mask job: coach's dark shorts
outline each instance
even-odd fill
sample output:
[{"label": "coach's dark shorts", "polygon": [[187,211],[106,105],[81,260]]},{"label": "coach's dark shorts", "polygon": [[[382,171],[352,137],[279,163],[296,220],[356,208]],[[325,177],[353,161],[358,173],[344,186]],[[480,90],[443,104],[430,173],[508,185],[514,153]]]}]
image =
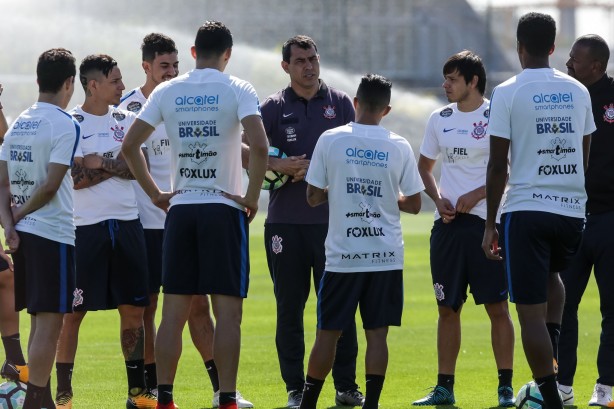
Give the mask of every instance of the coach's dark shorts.
[{"label": "coach's dark shorts", "polygon": [[484,231],[485,221],[478,216],[470,214],[457,214],[454,220],[446,225],[441,219],[436,220],[431,231],[430,246],[430,260],[433,285],[438,305],[452,307],[456,312],[467,299],[467,289],[469,285],[476,304],[489,304],[503,301],[507,299],[507,286],[503,263],[499,261],[490,260],[486,258],[481,246]]},{"label": "coach's dark shorts", "polygon": [[234,296],[243,298],[247,297],[249,282],[248,220],[245,212],[225,204],[210,203],[206,204],[184,204],[172,206],[166,218],[163,248],[163,292],[170,294],[197,295],[216,294]]},{"label": "coach's dark shorts", "polygon": [[19,248],[13,256],[15,278],[14,282],[15,288],[15,308],[17,312],[27,308],[28,313],[72,313],[73,294],[75,290],[75,247],[67,244],[58,242],[25,232],[18,232],[20,240]]},{"label": "coach's dark shorts", "polygon": [[162,250],[164,231],[163,229],[144,229],[144,233],[147,252],[148,278],[148,294],[158,294],[160,290],[162,278]]},{"label": "coach's dark shorts", "polygon": [[325,271],[318,290],[317,313],[317,327],[326,330],[343,330],[355,317],[356,310],[359,304],[364,329],[368,330],[390,326],[400,326],[403,307],[403,281],[402,270],[361,272],[353,273],[341,273]]},{"label": "coach's dark shorts", "polygon": [[532,211],[518,211],[502,214],[501,225],[500,244],[508,281],[511,301],[520,304],[538,304],[547,302],[548,275],[565,269],[580,246],[584,225],[584,219],[564,216],[546,212]]},{"label": "coach's dark shorts", "polygon": [[113,219],[90,225],[76,227],[77,290],[80,296],[75,298],[74,311],[89,311],[115,309],[120,305],[147,306],[149,302],[147,279],[147,264],[145,240],[142,226],[139,220],[121,221]]}]

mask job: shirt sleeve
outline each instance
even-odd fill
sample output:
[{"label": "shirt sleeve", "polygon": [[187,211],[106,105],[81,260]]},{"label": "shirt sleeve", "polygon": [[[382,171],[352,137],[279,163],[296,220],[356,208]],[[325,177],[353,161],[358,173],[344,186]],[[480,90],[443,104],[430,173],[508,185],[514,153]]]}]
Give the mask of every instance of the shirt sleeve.
[{"label": "shirt sleeve", "polygon": [[323,189],[328,186],[326,154],[328,150],[328,145],[326,135],[326,131],[318,140],[314,149],[306,177],[307,183],[318,188]]},{"label": "shirt sleeve", "polygon": [[73,158],[74,157],[79,144],[79,131],[78,124],[75,124],[72,120],[67,118],[60,126],[55,126],[53,132],[54,132],[49,161],[63,165],[71,166]]},{"label": "shirt sleeve", "polygon": [[430,159],[436,160],[440,153],[440,148],[439,141],[437,136],[436,127],[437,118],[439,117],[439,109],[431,114],[427,123],[423,140],[420,149],[420,153],[424,156]]},{"label": "shirt sleeve", "polygon": [[592,106],[590,96],[590,95],[587,90],[586,93],[586,108],[585,129],[583,135],[587,135],[591,134],[597,130],[596,125],[594,121],[594,116],[592,110]]},{"label": "shirt sleeve", "polygon": [[167,88],[156,88],[150,95],[142,108],[139,112],[137,118],[147,123],[153,127],[155,127],[163,121],[161,109],[160,110],[161,104],[160,104],[163,92]]},{"label": "shirt sleeve", "polygon": [[247,82],[243,82],[238,95],[238,103],[237,114],[239,119],[241,120],[246,117],[252,115],[256,115],[261,116],[260,105],[257,94],[254,88],[251,84]]},{"label": "shirt sleeve", "polygon": [[407,142],[406,151],[406,155],[399,185],[401,194],[405,196],[411,196],[424,190],[424,185],[418,171],[416,160],[411,146]]},{"label": "shirt sleeve", "polygon": [[493,91],[490,104],[490,115],[488,125],[488,134],[507,139],[511,139],[511,113],[508,105],[508,101],[506,100],[502,91],[497,86]]}]

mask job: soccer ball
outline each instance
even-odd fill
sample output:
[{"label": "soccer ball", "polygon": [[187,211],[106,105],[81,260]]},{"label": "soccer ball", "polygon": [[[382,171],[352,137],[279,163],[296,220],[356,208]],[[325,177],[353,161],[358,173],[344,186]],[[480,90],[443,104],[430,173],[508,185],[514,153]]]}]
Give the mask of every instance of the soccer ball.
[{"label": "soccer ball", "polygon": [[516,407],[523,409],[542,409],[543,405],[543,399],[540,391],[537,385],[534,381],[531,381],[521,387],[518,393],[516,400]]},{"label": "soccer ball", "polygon": [[[268,170],[265,175],[261,189],[266,190],[273,190],[277,189],[287,182],[290,176],[282,174],[276,171]],[[270,157],[281,158],[285,158],[288,156],[282,152],[276,147],[270,146],[268,152]]]},{"label": "soccer ball", "polygon": [[4,383],[0,384],[0,409],[19,409],[23,408],[26,392],[26,385],[20,382],[9,381]]}]

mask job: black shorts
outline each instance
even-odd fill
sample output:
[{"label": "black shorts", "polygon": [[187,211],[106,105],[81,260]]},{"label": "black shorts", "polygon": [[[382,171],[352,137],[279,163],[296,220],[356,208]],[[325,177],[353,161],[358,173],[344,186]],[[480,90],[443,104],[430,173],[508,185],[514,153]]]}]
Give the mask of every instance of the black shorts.
[{"label": "black shorts", "polygon": [[209,204],[185,204],[172,206],[166,218],[163,248],[163,292],[170,294],[197,295],[216,294],[234,296],[243,298],[247,297],[249,282],[249,250],[248,241],[249,233],[247,216],[245,212],[225,204],[211,203]]},{"label": "black shorts", "polygon": [[436,220],[431,232],[430,245],[430,257],[432,280],[436,298],[438,305],[452,307],[456,312],[467,299],[468,286],[476,304],[489,304],[503,301],[507,299],[507,285],[503,263],[499,261],[490,260],[486,258],[481,247],[485,224],[484,220],[478,216],[470,214],[458,214],[451,223],[446,224],[440,219]]},{"label": "black shorts", "polygon": [[14,265],[15,307],[16,311],[20,311],[27,307],[27,312],[32,314],[45,312],[52,313],[71,313],[76,282],[75,263],[75,247],[67,244],[58,242],[25,232],[18,232],[20,244],[13,256]]},{"label": "black shorts", "polygon": [[162,229],[144,229],[144,233],[147,253],[148,279],[148,294],[159,294],[162,280],[162,249],[164,230]]},{"label": "black shorts", "polygon": [[147,279],[147,264],[145,240],[142,225],[138,219],[127,221],[119,221],[113,219],[91,225],[77,226],[76,231],[77,290],[80,297],[76,298],[74,304],[74,311],[89,311],[115,309],[120,305],[147,306],[149,302]]},{"label": "black shorts", "polygon": [[519,211],[502,214],[500,244],[508,281],[511,301],[520,304],[539,304],[547,302],[548,274],[562,271],[569,265],[581,242],[584,225],[584,219],[564,216],[547,212],[531,211]]},{"label": "black shorts", "polygon": [[401,322],[404,298],[402,270],[390,270],[352,273],[338,273],[325,271],[318,290],[317,313],[317,325],[319,329],[328,330],[343,330],[355,317],[356,310],[359,304],[364,329],[367,330],[390,326],[400,326]]}]

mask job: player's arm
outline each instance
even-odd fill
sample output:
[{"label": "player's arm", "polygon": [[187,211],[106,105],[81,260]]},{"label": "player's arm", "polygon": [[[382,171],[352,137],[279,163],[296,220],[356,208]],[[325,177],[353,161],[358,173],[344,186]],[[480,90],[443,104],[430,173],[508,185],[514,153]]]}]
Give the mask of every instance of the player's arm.
[{"label": "player's arm", "polygon": [[[306,154],[298,156],[292,156],[284,158],[269,157],[267,168],[267,170],[272,170],[287,175],[292,176],[291,182],[297,182],[303,180],[305,176],[311,160],[306,159]],[[248,169],[249,163],[249,157],[250,147],[247,141],[247,135],[245,131],[242,134],[243,139],[242,148],[242,165],[244,169]]]},{"label": "player's arm", "polygon": [[262,183],[267,168],[268,160],[268,141],[260,115],[249,115],[240,120],[245,132],[245,138],[247,138],[247,142],[244,146],[249,146],[249,156],[247,160],[249,175],[249,180],[247,190],[245,196],[232,195],[225,193],[226,197],[240,204],[248,209],[248,218],[250,222],[255,216],[258,209],[258,200],[260,195]]},{"label": "player's arm", "polygon": [[586,172],[588,165],[590,149],[591,140],[592,136],[591,134],[587,135],[584,135],[583,140],[582,146],[583,148],[583,162],[584,172]]},{"label": "player's arm", "polygon": [[[120,153],[116,159],[102,157],[95,154],[89,154],[84,156],[83,161],[83,166],[88,169],[95,170],[100,170],[106,172],[112,176],[116,176],[123,179],[134,180],[134,176],[128,166],[121,153]],[[148,169],[149,169],[148,155],[145,149],[142,150]]]},{"label": "player's arm", "polygon": [[73,179],[74,189],[77,190],[90,187],[98,184],[112,177],[110,173],[97,169],[89,169],[83,166],[83,157],[75,157],[73,163],[71,170],[71,175]]},{"label": "player's arm", "polygon": [[56,194],[69,167],[70,166],[66,165],[51,162],[48,164],[47,171],[47,177],[32,193],[28,200],[21,206],[14,206],[12,209],[14,224],[18,223],[22,218],[46,205]]},{"label": "player's arm", "polygon": [[425,187],[424,191],[433,201],[436,206],[439,213],[442,217],[443,221],[447,223],[453,220],[456,214],[456,210],[449,200],[441,196],[433,173],[433,169],[437,160],[432,159],[420,154],[418,162],[418,170]]},{"label": "player's arm", "polygon": [[487,167],[486,182],[486,201],[487,213],[484,236],[482,246],[487,258],[495,260],[502,260],[499,254],[498,239],[498,233],[496,229],[496,218],[507,180],[507,162],[510,140],[493,135],[490,135],[490,155]]},{"label": "player's arm", "polygon": [[457,201],[455,208],[460,213],[469,213],[475,206],[475,205],[486,197],[486,189],[485,184],[475,189],[460,196]]},{"label": "player's arm", "polygon": [[421,208],[421,196],[419,192],[410,196],[406,196],[400,195],[398,201],[398,206],[401,211],[412,214],[418,214]]},{"label": "player's arm", "polygon": [[156,206],[166,211],[170,205],[169,201],[175,193],[161,192],[148,171],[148,166],[146,158],[141,148],[142,145],[156,128],[141,119],[136,119],[129,129],[122,144],[121,153],[131,173]]},{"label": "player's arm", "polygon": [[314,207],[327,202],[328,200],[328,190],[319,188],[312,185],[308,184],[306,192],[306,197],[308,204],[312,207]]},{"label": "player's arm", "polygon": [[[7,252],[10,253],[16,251],[19,245],[19,237],[14,227],[15,223],[14,224],[11,206],[10,179],[9,181],[7,162],[5,161],[0,161],[0,222],[4,230],[6,242],[8,246]],[[1,250],[0,254],[5,252],[0,245]],[[8,260],[8,257],[2,257]]]}]

